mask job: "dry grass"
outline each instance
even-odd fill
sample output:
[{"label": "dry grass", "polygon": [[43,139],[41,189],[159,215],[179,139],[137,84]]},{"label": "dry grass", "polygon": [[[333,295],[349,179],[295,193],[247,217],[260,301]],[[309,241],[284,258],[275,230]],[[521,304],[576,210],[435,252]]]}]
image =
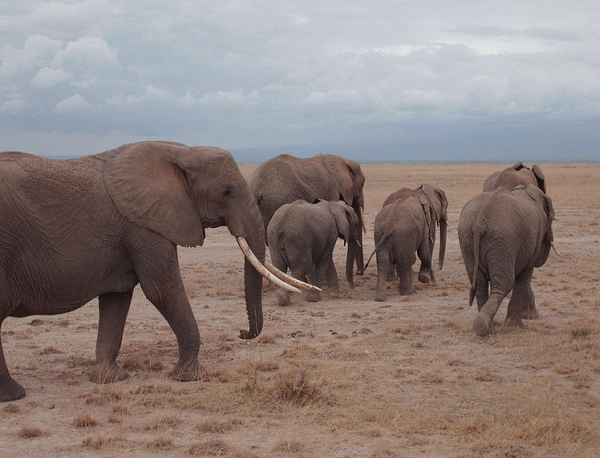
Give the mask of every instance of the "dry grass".
[{"label": "dry grass", "polygon": [[[429,182],[445,189],[450,201],[448,247],[444,269],[436,273],[436,284],[418,285],[415,294],[400,298],[396,285],[389,284],[387,302],[374,302],[376,268],[370,266],[351,291],[340,274],[340,293],[324,295],[324,301],[312,304],[294,295],[294,306],[276,307],[275,288],[264,289],[264,332],[252,342],[237,339],[237,330],[247,327],[242,290],[242,260],[227,230],[212,230],[201,249],[180,249],[181,271],[203,339],[200,359],[207,372],[200,381],[178,383],[166,375],[177,359],[177,341],[160,315],[136,289],[118,362],[131,373],[127,380],[111,385],[95,385],[86,381],[93,359],[98,307],[91,305],[72,313],[65,319],[13,320],[3,325],[3,342],[16,378],[29,390],[27,399],[3,405],[1,456],[37,455],[60,456],[181,456],[251,458],[260,456],[303,457],[361,457],[536,458],[595,458],[600,447],[600,299],[596,298],[600,279],[600,209],[585,196],[600,195],[600,165],[586,167],[585,173],[567,165],[542,165],[557,214],[555,238],[563,257],[551,256],[546,266],[536,270],[533,286],[541,319],[527,322],[525,328],[502,327],[507,301],[497,314],[497,333],[478,339],[470,328],[477,308],[468,306],[468,284],[457,243],[456,226],[462,205],[480,190],[484,178],[500,166],[490,166],[367,165],[365,252],[373,250],[372,227],[375,216],[387,194],[399,188]],[[337,265],[343,266],[345,252],[340,243],[333,255]]]}]

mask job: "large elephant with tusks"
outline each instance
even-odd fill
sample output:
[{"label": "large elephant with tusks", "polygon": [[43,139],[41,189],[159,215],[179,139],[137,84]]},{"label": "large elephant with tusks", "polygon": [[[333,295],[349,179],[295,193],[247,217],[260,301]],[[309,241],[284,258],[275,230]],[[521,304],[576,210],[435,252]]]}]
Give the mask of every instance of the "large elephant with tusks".
[{"label": "large elephant with tusks", "polygon": [[[176,336],[179,349],[179,359],[170,374],[175,379],[184,381],[198,379],[201,370],[198,360],[200,334],[180,277],[176,245],[195,246],[204,244],[205,228],[226,226],[245,252],[244,280],[249,329],[240,331],[240,338],[251,339],[260,333],[263,325],[262,304],[262,275],[272,276],[263,265],[266,244],[260,211],[231,154],[221,149],[209,147],[193,147],[167,142],[140,142],[95,155],[71,160],[52,160],[18,152],[0,152],[0,327],[7,317],[60,314],[77,309],[96,297],[99,301],[99,320],[95,362],[90,377],[94,382],[115,382],[128,376],[116,363],[134,287],[139,284],[147,298],[165,318]],[[25,389],[10,376],[0,343],[0,401],[13,401],[25,396]]]}]

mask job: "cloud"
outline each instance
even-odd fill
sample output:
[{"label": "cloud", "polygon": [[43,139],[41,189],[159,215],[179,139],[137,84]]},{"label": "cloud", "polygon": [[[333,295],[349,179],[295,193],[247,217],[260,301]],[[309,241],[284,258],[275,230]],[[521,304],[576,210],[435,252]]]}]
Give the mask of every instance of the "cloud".
[{"label": "cloud", "polygon": [[46,88],[52,87],[67,81],[71,79],[73,75],[72,74],[61,69],[56,69],[45,67],[40,69],[34,78],[31,83],[35,86]]},{"label": "cloud", "polygon": [[103,38],[97,37],[87,36],[67,43],[66,47],[57,52],[52,62],[52,66],[59,68],[67,64],[72,61],[84,60],[91,64],[118,64],[117,54]]},{"label": "cloud", "polygon": [[62,113],[67,113],[76,112],[87,111],[93,106],[88,102],[87,102],[83,96],[79,94],[76,94],[72,96],[59,102],[54,109],[53,112],[61,114]]}]

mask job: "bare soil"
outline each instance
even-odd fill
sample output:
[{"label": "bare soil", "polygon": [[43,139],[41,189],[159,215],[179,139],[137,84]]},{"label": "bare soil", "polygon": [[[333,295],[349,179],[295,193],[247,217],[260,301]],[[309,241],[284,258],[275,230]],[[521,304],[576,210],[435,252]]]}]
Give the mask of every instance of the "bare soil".
[{"label": "bare soil", "polygon": [[[254,341],[241,341],[236,335],[248,325],[243,301],[242,256],[226,228],[209,231],[204,247],[180,250],[181,270],[203,339],[200,358],[207,373],[201,381],[182,383],[170,380],[166,374],[178,357],[175,339],[167,323],[137,289],[128,320],[119,362],[131,372],[129,380],[101,386],[87,380],[94,355],[98,313],[95,301],[68,315],[6,320],[2,330],[5,353],[13,376],[28,390],[25,399],[0,405],[0,457],[191,456],[254,457],[597,457],[600,449],[600,165],[541,164],[556,211],[555,238],[562,257],[552,253],[546,265],[536,271],[533,286],[541,317],[522,328],[502,328],[507,300],[496,317],[497,333],[478,339],[471,328],[477,308],[468,306],[468,281],[459,250],[456,227],[462,205],[481,190],[486,176],[506,165],[484,164],[480,165],[364,165],[367,227],[365,254],[373,250],[373,221],[386,196],[401,187],[415,187],[426,181],[445,190],[450,201],[448,243],[445,264],[433,284],[417,284],[415,295],[399,296],[396,285],[390,283],[387,302],[375,302],[376,268],[374,262],[351,290],[343,278],[344,248],[340,240],[334,253],[342,287],[338,294],[326,293],[322,302],[309,303],[296,294],[290,307],[277,307],[274,287],[264,290],[265,329]],[[242,165],[246,177],[255,166]]]}]

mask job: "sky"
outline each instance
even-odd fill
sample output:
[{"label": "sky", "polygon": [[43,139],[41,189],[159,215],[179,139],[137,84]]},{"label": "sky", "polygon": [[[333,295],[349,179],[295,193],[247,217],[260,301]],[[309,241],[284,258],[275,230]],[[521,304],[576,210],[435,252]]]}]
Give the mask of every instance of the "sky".
[{"label": "sky", "polygon": [[0,150],[18,150],[51,157],[91,155],[132,141],[165,139],[192,145],[217,146],[231,151],[239,162],[261,162],[283,152],[305,157],[318,153],[338,154],[363,162],[588,162],[600,161],[600,1],[524,0],[512,1],[492,0],[354,0],[121,1],[113,0],[53,1],[3,0],[0,6]]}]

